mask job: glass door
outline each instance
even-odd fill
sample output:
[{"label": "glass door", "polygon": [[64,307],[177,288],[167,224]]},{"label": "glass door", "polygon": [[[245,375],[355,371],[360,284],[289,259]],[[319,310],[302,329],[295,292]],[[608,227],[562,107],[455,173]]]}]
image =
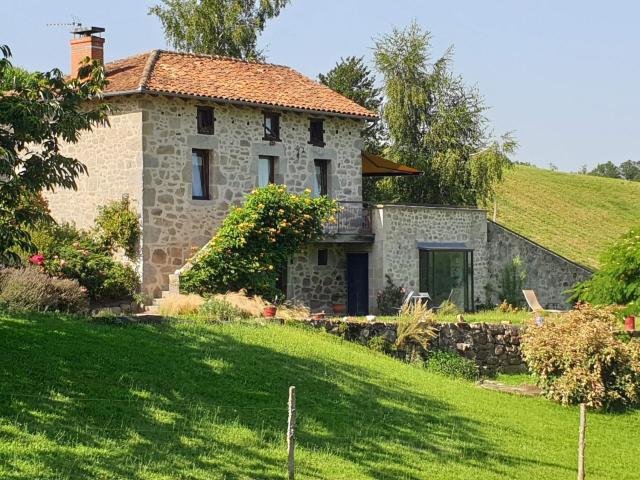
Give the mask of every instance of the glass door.
[{"label": "glass door", "polygon": [[419,284],[420,292],[428,292],[432,300],[432,306],[438,306],[448,298],[460,309],[466,311],[473,310],[473,255],[471,250],[420,250],[420,280]]}]

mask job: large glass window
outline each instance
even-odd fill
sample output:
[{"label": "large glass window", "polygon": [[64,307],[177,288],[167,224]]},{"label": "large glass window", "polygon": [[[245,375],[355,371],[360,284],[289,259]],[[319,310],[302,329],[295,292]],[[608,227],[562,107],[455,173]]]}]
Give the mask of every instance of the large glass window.
[{"label": "large glass window", "polygon": [[316,159],[314,162],[314,170],[313,187],[312,192],[314,197],[324,196],[328,195],[328,179],[329,161]]},{"label": "large glass window", "polygon": [[258,186],[263,187],[271,183],[275,183],[275,157],[271,156],[259,156],[258,163]]},{"label": "large glass window", "polygon": [[420,292],[428,292],[432,300],[432,306],[438,307],[443,301],[450,299],[457,307],[466,311],[474,310],[473,297],[473,252],[469,250],[419,250],[419,272],[420,276],[419,283]]},{"label": "large glass window", "polygon": [[192,151],[192,198],[201,200],[205,199],[209,199],[209,154],[208,150],[194,149]]}]

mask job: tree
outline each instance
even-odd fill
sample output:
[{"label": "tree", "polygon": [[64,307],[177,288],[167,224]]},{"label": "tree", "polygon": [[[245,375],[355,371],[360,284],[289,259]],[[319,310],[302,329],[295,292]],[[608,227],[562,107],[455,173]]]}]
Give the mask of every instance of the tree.
[{"label": "tree", "polygon": [[573,290],[572,301],[583,301],[598,305],[619,304],[626,304],[632,302],[640,303],[640,227],[635,227],[611,245],[604,253],[601,258],[601,267],[590,279],[576,285]]},{"label": "tree", "polygon": [[435,61],[431,61],[430,34],[414,23],[404,30],[393,29],[392,33],[377,40],[375,46],[375,62],[384,79],[383,91],[387,102],[383,105],[383,116],[389,136],[389,146],[385,152],[391,159],[414,167],[424,172],[423,176],[408,178],[386,178],[378,184],[377,198],[382,201],[421,203],[475,205],[491,198],[496,183],[502,180],[504,170],[511,165],[509,158],[518,145],[508,133],[499,141],[490,138],[483,100],[477,89],[467,87],[461,77],[453,75],[449,69],[452,57],[452,48]]},{"label": "tree", "polygon": [[613,162],[609,161],[598,165],[590,172],[590,175],[612,178],[621,178],[620,170]]},{"label": "tree", "polygon": [[264,56],[257,46],[258,35],[264,30],[266,21],[278,16],[282,8],[288,4],[290,0],[162,0],[162,4],[151,7],[149,13],[157,16],[161,21],[167,40],[178,50],[204,54],[222,55],[249,60],[262,60]]},{"label": "tree", "polygon": [[[381,89],[375,86],[376,80],[375,76],[364,63],[363,57],[350,56],[345,59],[341,58],[331,70],[325,74],[318,74],[319,82],[350,99],[361,106],[374,112],[378,112],[382,102]],[[382,149],[382,124],[378,121],[371,121],[362,133],[366,151],[374,153],[380,153]]]},{"label": "tree", "polygon": [[624,179],[632,181],[640,181],[640,161],[628,160],[620,164],[619,169],[621,175]]},{"label": "tree", "polygon": [[[0,162],[0,263],[13,263],[19,261],[15,248],[27,250],[33,247],[27,229],[47,216],[39,196],[41,191],[57,188],[76,188],[76,177],[86,172],[86,167],[79,161],[63,154],[60,148],[60,142],[75,143],[81,132],[91,130],[94,125],[105,123],[109,109],[107,105],[99,101],[101,90],[105,84],[104,69],[96,63],[85,62],[76,79],[66,80],[60,70],[55,69],[45,73],[36,72],[29,75],[25,82],[23,77],[16,79],[16,71],[10,63],[10,49],[6,46],[0,46]],[[86,100],[99,100],[90,103]]]}]

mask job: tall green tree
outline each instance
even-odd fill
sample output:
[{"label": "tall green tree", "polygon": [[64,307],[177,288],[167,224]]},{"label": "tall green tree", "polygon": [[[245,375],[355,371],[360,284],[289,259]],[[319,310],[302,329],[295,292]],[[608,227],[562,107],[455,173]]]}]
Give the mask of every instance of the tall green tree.
[{"label": "tall green tree", "polygon": [[376,195],[379,200],[401,202],[443,204],[475,205],[491,198],[496,182],[502,181],[504,170],[511,165],[509,157],[515,150],[518,144],[507,134],[499,140],[491,139],[485,112],[487,108],[477,89],[466,86],[462,78],[451,73],[452,48],[448,49],[442,57],[432,60],[430,34],[414,23],[404,30],[396,29],[376,41],[374,54],[377,68],[383,76],[385,101],[383,115],[389,137],[389,146],[385,152],[390,158],[423,171],[424,176],[408,178],[386,178],[378,184]]},{"label": "tall green tree", "polygon": [[610,178],[622,178],[622,176],[619,167],[609,160],[608,162],[599,164],[590,172],[590,175],[605,177]]},{"label": "tall green tree", "polygon": [[178,50],[197,53],[229,56],[249,60],[262,60],[264,56],[257,46],[258,35],[264,30],[267,21],[277,16],[290,0],[162,0],[162,3],[150,8],[149,13],[157,16],[163,25],[165,36],[172,46]]},{"label": "tall green tree", "polygon": [[[373,112],[379,112],[382,102],[381,89],[376,87],[376,77],[366,65],[363,57],[350,56],[346,58],[341,58],[331,70],[325,74],[319,74],[318,78],[321,83]],[[382,123],[378,120],[369,122],[362,134],[366,150],[373,153],[380,153],[382,149]]]},{"label": "tall green tree", "polygon": [[109,109],[100,99],[102,89],[105,84],[104,68],[96,63],[85,63],[76,79],[67,80],[58,68],[45,73],[36,72],[25,76],[11,65],[9,47],[0,46],[0,263],[11,263],[19,260],[13,249],[18,248],[28,251],[32,246],[27,229],[47,216],[39,196],[42,191],[57,188],[76,188],[76,178],[86,172],[86,167],[78,160],[65,155],[60,148],[61,143],[76,143],[81,132],[91,130],[94,125],[105,123]]},{"label": "tall green tree", "polygon": [[627,160],[627,161],[621,163],[619,167],[620,173],[623,179],[634,181],[640,181],[640,161]]}]

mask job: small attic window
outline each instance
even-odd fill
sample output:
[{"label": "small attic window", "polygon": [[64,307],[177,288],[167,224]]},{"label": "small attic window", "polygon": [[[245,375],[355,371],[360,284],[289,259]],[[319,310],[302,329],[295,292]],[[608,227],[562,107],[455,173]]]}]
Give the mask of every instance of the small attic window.
[{"label": "small attic window", "polygon": [[211,107],[197,107],[197,133],[199,134],[214,135],[214,122],[215,124],[214,109]]},{"label": "small attic window", "polygon": [[280,113],[266,111],[264,114],[264,123],[263,121],[264,133],[263,140],[276,141],[280,141]]},{"label": "small attic window", "polygon": [[310,119],[309,128],[310,135],[310,139],[308,143],[315,146],[323,147],[325,146],[324,137],[324,119]]}]

